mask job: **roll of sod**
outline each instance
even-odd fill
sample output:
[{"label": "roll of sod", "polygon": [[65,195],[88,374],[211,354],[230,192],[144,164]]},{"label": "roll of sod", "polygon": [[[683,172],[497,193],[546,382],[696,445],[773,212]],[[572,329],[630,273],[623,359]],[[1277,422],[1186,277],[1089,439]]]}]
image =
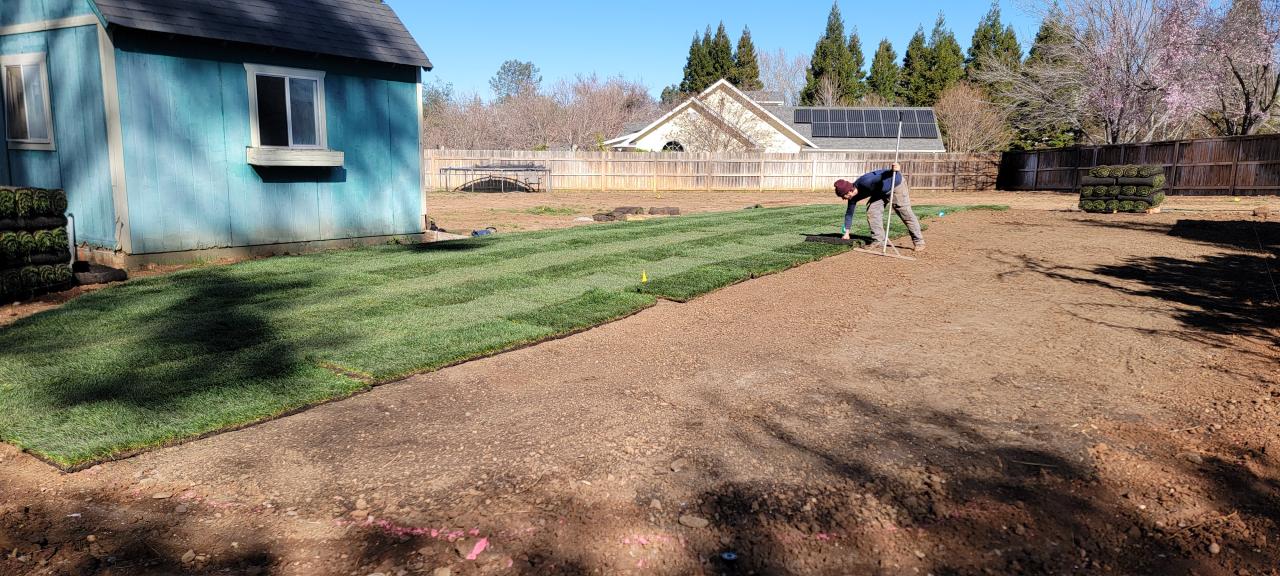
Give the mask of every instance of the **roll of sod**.
[{"label": "roll of sod", "polygon": [[1124,185],[1145,186],[1155,188],[1161,188],[1166,184],[1166,177],[1161,173],[1160,175],[1145,177],[1127,177],[1117,178],[1116,183],[1120,185]]},{"label": "roll of sod", "polygon": [[36,241],[34,235],[26,231],[18,232],[18,243],[19,247],[18,254],[19,257],[26,257],[37,251]]},{"label": "roll of sod", "polygon": [[21,246],[17,232],[2,232],[0,235],[0,259],[7,261],[14,261],[19,259]]},{"label": "roll of sod", "polygon": [[10,189],[0,189],[0,218],[16,218],[16,195],[14,190]]},{"label": "roll of sod", "polygon": [[45,216],[50,215],[51,204],[48,191],[41,189],[34,189],[32,192],[32,209],[33,215],[40,216]]},{"label": "roll of sod", "polygon": [[33,194],[31,189],[18,189],[15,193],[15,216],[19,218],[27,218],[33,216]]},{"label": "roll of sod", "polygon": [[1081,185],[1104,186],[1117,184],[1115,178],[1105,177],[1100,177],[1089,175],[1081,177]]},{"label": "roll of sod", "polygon": [[68,200],[65,190],[50,190],[50,215],[55,216],[64,216],[68,207]]},{"label": "roll of sod", "polygon": [[20,269],[19,273],[21,277],[23,287],[28,290],[37,290],[42,287],[40,280],[39,268],[36,266],[27,266]]}]

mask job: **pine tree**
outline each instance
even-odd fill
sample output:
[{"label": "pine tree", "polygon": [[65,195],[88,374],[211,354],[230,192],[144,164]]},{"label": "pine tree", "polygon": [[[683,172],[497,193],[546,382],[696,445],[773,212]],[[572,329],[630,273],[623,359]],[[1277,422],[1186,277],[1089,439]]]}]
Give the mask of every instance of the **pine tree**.
[{"label": "pine tree", "polygon": [[897,61],[897,55],[888,39],[882,39],[874,55],[867,80],[867,85],[869,92],[877,94],[887,102],[895,102],[896,94],[901,71]]},{"label": "pine tree", "polygon": [[931,106],[946,89],[958,82],[964,77],[964,54],[952,31],[946,28],[943,14],[939,13],[932,32],[929,46],[931,59],[928,78],[928,88],[926,101],[920,105]]},{"label": "pine tree", "polygon": [[702,72],[705,68],[706,50],[702,37],[695,33],[692,41],[684,70],[684,77],[679,87],[680,91],[687,94],[700,92],[705,86],[700,87]]},{"label": "pine tree", "polygon": [[734,61],[732,44],[726,32],[723,22],[721,22],[709,46],[708,53],[710,65],[708,86],[721,79],[730,78],[734,72]]},{"label": "pine tree", "polygon": [[898,100],[912,106],[919,106],[928,100],[930,67],[932,59],[931,51],[926,43],[923,27],[919,27],[911,39],[906,50],[899,78],[897,94]]},{"label": "pine tree", "polygon": [[[1064,126],[1029,128],[1025,127],[1025,123],[1017,121],[1019,111],[1015,109],[1013,113],[1014,118],[1015,132],[1012,148],[1019,149],[1052,148],[1069,146],[1079,142],[1083,132],[1078,127]],[[1065,17],[1059,8],[1054,5],[1041,23],[1027,58],[1023,63],[1024,68],[1064,65],[1060,62],[1053,62],[1046,47],[1053,45],[1061,45],[1070,41],[1064,30],[1066,26]]]},{"label": "pine tree", "polygon": [[846,104],[856,100],[858,89],[856,85],[853,58],[849,51],[844,34],[844,24],[837,4],[833,3],[829,16],[825,33],[817,42],[806,76],[806,84],[801,93],[801,105],[814,105],[823,99],[824,81],[832,83],[836,91],[836,100]]},{"label": "pine tree", "polygon": [[1008,63],[1020,62],[1022,58],[1022,50],[1012,26],[1001,26],[999,2],[994,0],[990,9],[976,28],[965,61],[965,71],[968,78],[973,79],[982,67],[985,58],[997,58]]},{"label": "pine tree", "polygon": [[866,93],[865,74],[863,70],[865,63],[865,58],[861,46],[860,38],[856,26],[849,38],[848,49],[850,53],[853,72],[852,81],[854,89],[853,94],[854,99],[861,99]]},{"label": "pine tree", "polygon": [[763,89],[763,84],[759,77],[759,65],[749,28],[744,28],[739,40],[734,57],[734,66],[733,73],[730,78],[734,85],[745,91],[753,91]]}]

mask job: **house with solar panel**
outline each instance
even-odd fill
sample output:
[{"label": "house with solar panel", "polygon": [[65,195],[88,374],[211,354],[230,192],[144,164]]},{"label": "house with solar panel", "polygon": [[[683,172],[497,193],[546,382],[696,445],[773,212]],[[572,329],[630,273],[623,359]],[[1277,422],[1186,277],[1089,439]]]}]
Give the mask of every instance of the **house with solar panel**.
[{"label": "house with solar panel", "polygon": [[420,121],[421,73],[433,65],[390,7],[374,0],[0,0],[0,87],[5,111],[0,116],[0,184],[65,189],[82,249],[118,265],[323,248],[422,235],[424,231]]},{"label": "house with solar panel", "polygon": [[646,125],[630,127],[626,134],[604,142],[606,146],[618,151],[653,151],[718,152],[749,151],[795,153],[818,151],[833,152],[891,152],[895,149],[899,119],[902,123],[901,152],[945,152],[933,110],[922,107],[816,107],[786,106],[781,95],[767,92],[744,92],[723,79]]}]

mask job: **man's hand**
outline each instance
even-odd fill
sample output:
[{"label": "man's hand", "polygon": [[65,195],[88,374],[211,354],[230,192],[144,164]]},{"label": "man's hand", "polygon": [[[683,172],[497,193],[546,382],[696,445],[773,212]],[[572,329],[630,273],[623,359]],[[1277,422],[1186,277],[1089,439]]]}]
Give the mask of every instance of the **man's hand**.
[{"label": "man's hand", "polygon": [[895,172],[901,172],[901,167],[900,163],[895,162],[891,164],[891,170]]}]

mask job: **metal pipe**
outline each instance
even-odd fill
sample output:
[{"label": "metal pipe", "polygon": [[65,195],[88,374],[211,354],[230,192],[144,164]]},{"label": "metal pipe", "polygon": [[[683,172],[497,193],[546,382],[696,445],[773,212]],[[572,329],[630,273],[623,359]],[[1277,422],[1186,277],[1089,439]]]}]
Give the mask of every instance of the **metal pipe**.
[{"label": "metal pipe", "polygon": [[67,212],[67,224],[70,258],[69,264],[73,266],[77,260],[76,247],[75,222],[75,218],[73,213]]}]

